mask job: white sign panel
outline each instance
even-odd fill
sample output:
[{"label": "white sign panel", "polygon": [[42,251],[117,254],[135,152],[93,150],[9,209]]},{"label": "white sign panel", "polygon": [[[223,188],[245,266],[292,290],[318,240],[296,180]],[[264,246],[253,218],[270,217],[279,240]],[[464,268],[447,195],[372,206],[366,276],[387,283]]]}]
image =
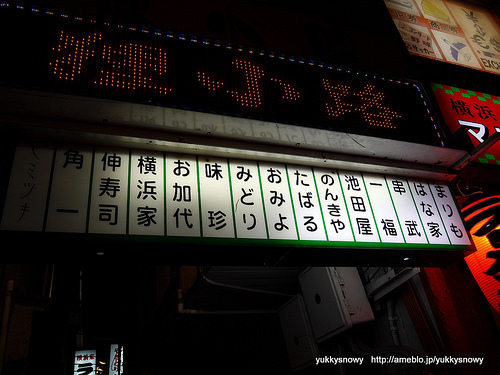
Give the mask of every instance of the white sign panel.
[{"label": "white sign panel", "polygon": [[337,172],[329,169],[314,168],[315,180],[322,211],[328,238],[329,241],[354,241],[353,232],[351,227],[350,220],[344,197]]},{"label": "white sign panel", "polygon": [[428,243],[427,237],[424,231],[421,220],[411,194],[408,183],[405,178],[387,176],[386,179],[393,204],[398,216],[399,221],[406,243],[420,244],[424,243]]},{"label": "white sign panel", "polygon": [[239,160],[230,160],[230,165],[232,192],[234,205],[234,213],[236,229],[236,234],[238,238],[250,238],[267,239],[267,232],[259,174],[257,162],[253,161]]},{"label": "white sign panel", "polygon": [[201,230],[199,210],[198,167],[196,156],[188,155],[170,155],[165,159],[166,169],[165,175],[166,185],[166,214],[167,232],[169,236],[201,237]]},{"label": "white sign panel", "polygon": [[435,204],[429,185],[423,180],[415,180],[410,183],[410,188],[413,198],[421,219],[429,243],[436,244],[450,244],[447,233],[441,220],[440,213]]},{"label": "white sign panel", "polygon": [[165,197],[163,164],[164,164],[163,152],[150,152],[132,151],[131,155],[129,209],[129,234],[148,235],[164,235],[164,223],[165,219],[164,214]]},{"label": "white sign panel", "polygon": [[339,173],[341,184],[348,208],[352,227],[356,241],[365,242],[380,242],[380,239],[377,227],[375,223],[372,209],[366,191],[363,178],[360,172],[339,171]]},{"label": "white sign panel", "polygon": [[429,185],[436,204],[450,241],[454,244],[462,244],[466,245],[470,243],[468,238],[466,229],[461,218],[460,213],[456,205],[449,187],[445,184],[441,183],[430,183]]},{"label": "white sign panel", "polygon": [[295,215],[299,233],[300,239],[317,240],[326,240],[326,236],[321,209],[318,198],[312,168],[301,166],[288,166],[289,184],[292,196],[292,200],[294,205]]},{"label": "white sign panel", "polygon": [[74,375],[96,375],[96,350],[79,350],[75,351],[74,368]]},{"label": "white sign panel", "polygon": [[68,146],[56,149],[55,159],[53,169],[52,184],[47,215],[46,231],[53,232],[62,232],[85,233],[86,229],[89,192],[90,178],[92,167],[92,147],[82,147]]},{"label": "white sign panel", "polygon": [[22,145],[17,147],[14,159],[2,217],[0,229],[16,231],[18,230],[31,231],[42,231],[44,221],[45,209],[50,181],[50,177],[51,165],[54,153],[53,149],[41,144],[31,144],[27,145]]},{"label": "white sign panel", "polygon": [[387,187],[384,175],[363,174],[363,176],[376,223],[380,237],[382,242],[404,243],[404,239],[401,227],[393,204],[386,204],[391,201],[390,193]]},{"label": "white sign panel", "polygon": [[129,150],[109,148],[98,148],[94,153],[93,177],[91,185],[91,199],[89,225],[89,233],[127,234],[127,215],[129,159]]},{"label": "white sign panel", "polygon": [[199,158],[199,186],[201,194],[201,203],[202,231],[204,237],[214,237],[235,238],[233,218],[232,198],[228,166],[227,160],[220,158],[210,158]]},{"label": "white sign panel", "polygon": [[452,193],[446,183],[368,173],[265,162],[102,147],[95,148],[73,145],[54,148],[33,145],[17,147],[1,226],[3,230],[117,234],[123,235],[228,239],[247,241],[267,241],[271,244],[286,244],[312,246],[379,247],[423,248],[427,246],[469,246],[471,242]]},{"label": "white sign panel", "polygon": [[109,373],[109,375],[120,375],[124,373],[123,368],[124,370],[123,361],[123,346],[121,346],[117,344],[112,344],[110,347]]},{"label": "white sign panel", "polygon": [[270,239],[289,239],[294,240],[298,239],[297,231],[295,223],[295,219],[290,192],[286,167],[284,164],[268,163],[259,163],[260,174],[267,220],[268,231]]}]

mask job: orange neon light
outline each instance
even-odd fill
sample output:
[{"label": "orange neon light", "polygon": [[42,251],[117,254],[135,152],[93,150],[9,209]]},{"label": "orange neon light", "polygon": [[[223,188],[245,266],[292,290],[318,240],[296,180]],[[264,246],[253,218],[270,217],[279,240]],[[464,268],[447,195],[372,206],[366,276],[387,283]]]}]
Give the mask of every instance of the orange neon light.
[{"label": "orange neon light", "polygon": [[[494,215],[490,215],[473,226],[471,230],[472,237],[477,250],[476,252],[466,257],[465,259],[475,279],[488,301],[496,311],[500,312],[500,278],[496,275],[488,275],[487,273],[495,263],[499,261],[491,256],[493,252],[500,252],[500,249],[493,247],[486,236],[479,236],[473,235]],[[498,202],[479,209],[468,215],[465,219],[467,222],[486,210],[496,206],[500,206]],[[465,211],[480,203],[484,202],[493,197],[487,197],[466,207],[461,211]],[[491,230],[496,230],[500,229],[499,225]]]}]

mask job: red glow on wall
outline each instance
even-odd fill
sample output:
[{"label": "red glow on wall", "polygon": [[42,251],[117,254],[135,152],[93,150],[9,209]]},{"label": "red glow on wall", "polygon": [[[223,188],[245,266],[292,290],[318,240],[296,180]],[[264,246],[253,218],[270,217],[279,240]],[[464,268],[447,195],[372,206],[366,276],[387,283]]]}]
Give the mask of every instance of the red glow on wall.
[{"label": "red glow on wall", "polygon": [[[494,216],[488,213],[485,218],[475,224],[471,230],[472,237],[477,250],[476,252],[466,257],[465,259],[475,279],[488,301],[496,311],[500,312],[500,276],[492,274],[492,268],[495,263],[500,261],[494,253],[500,254],[500,249],[493,247],[486,235],[480,236],[474,234],[482,227]],[[495,207],[500,205],[500,199],[491,199],[494,198],[500,198],[499,196],[482,199],[466,207],[461,211],[469,213],[465,220],[467,222],[472,220],[482,213]],[[489,232],[500,228],[500,224],[492,228]],[[488,205],[488,200],[492,201]],[[473,209],[475,205],[478,209]]]}]

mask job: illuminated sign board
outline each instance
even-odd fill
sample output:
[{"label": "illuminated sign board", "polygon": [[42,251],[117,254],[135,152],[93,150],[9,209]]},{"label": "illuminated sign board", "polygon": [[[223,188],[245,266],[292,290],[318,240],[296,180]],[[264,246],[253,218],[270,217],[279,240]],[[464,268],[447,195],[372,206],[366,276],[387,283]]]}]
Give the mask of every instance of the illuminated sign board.
[{"label": "illuminated sign board", "polygon": [[96,350],[79,350],[75,351],[74,368],[74,375],[96,375]]},{"label": "illuminated sign board", "polygon": [[152,151],[70,145],[63,145],[53,148],[35,144],[17,146],[1,224],[1,230],[137,236],[143,238],[150,236],[172,239],[213,240],[221,244],[238,244],[336,247],[425,249],[429,248],[462,249],[472,245],[452,192],[445,182],[269,162],[174,154]]},{"label": "illuminated sign board", "polygon": [[485,8],[452,0],[385,0],[386,5],[403,40],[411,54],[426,57],[493,73],[500,74],[500,29],[497,17]]},{"label": "illuminated sign board", "polygon": [[123,361],[123,346],[122,346],[118,344],[112,344],[110,347],[110,352],[109,371],[109,375],[119,375],[123,374],[124,370]]},{"label": "illuminated sign board", "polygon": [[[484,142],[491,136],[500,131],[500,97],[465,89],[436,83],[432,83],[431,86],[438,103],[446,124],[455,137],[457,141],[463,144],[462,147],[471,150]],[[488,148],[473,161],[485,164],[496,165],[500,165],[500,143],[497,142]]]},{"label": "illuminated sign board", "polygon": [[149,28],[115,25],[46,10],[9,6],[0,7],[0,26],[4,35],[10,35],[0,42],[3,50],[10,58],[1,60],[0,79],[4,84],[97,97],[138,102],[303,126],[439,146],[444,144],[422,88],[418,82],[380,76],[301,58],[228,44],[222,42]]}]

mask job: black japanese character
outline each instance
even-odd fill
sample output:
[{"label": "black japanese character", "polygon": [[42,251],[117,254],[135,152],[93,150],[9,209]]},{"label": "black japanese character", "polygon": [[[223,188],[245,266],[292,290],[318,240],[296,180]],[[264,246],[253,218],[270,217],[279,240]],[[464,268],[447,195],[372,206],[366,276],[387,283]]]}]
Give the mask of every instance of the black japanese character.
[{"label": "black japanese character", "polygon": [[223,228],[227,225],[226,220],[226,214],[219,210],[216,212],[212,211],[208,211],[209,217],[209,227],[215,227],[215,230],[219,230]]},{"label": "black japanese character", "polygon": [[154,175],[156,175],[156,159],[155,157],[147,156],[146,157],[140,156],[139,160],[138,161],[138,165],[140,174],[146,174],[150,173]]},{"label": "black japanese character", "polygon": [[273,168],[266,169],[268,170],[266,171],[270,173],[269,174],[267,177],[268,181],[271,183],[277,183],[277,184],[281,183],[282,180],[281,175],[281,171]]},{"label": "black japanese character", "polygon": [[137,210],[138,214],[137,219],[137,223],[138,225],[149,226],[152,224],[156,224],[156,222],[154,219],[156,215],[157,209],[146,206],[144,207],[138,207]]},{"label": "black japanese character", "polygon": [[305,183],[303,179],[307,177],[307,174],[301,173],[297,170],[294,173],[294,174],[296,177],[296,186],[299,186],[299,184],[303,186],[309,186],[309,184]]},{"label": "black japanese character", "polygon": [[450,226],[451,231],[454,233],[457,238],[461,238],[463,237],[463,233],[461,229],[456,226],[456,225],[452,223]]},{"label": "black japanese character", "polygon": [[429,228],[431,236],[438,238],[442,236],[442,234],[440,230],[439,223],[434,222],[430,222],[426,224]]},{"label": "black japanese character", "polygon": [[190,173],[190,166],[189,162],[186,161],[176,160],[174,163],[176,166],[173,170],[174,175],[179,176],[185,177],[189,175]]},{"label": "black japanese character", "polygon": [[404,193],[406,193],[406,190],[402,181],[398,180],[393,180],[392,183],[393,187],[393,191],[396,193],[398,193],[401,195]]},{"label": "black japanese character", "polygon": [[332,186],[334,184],[335,180],[333,176],[328,174],[323,174],[320,179],[323,184],[325,185]]},{"label": "black japanese character", "polygon": [[418,196],[426,196],[427,194],[427,192],[425,190],[425,186],[423,184],[419,183],[414,183],[414,185],[415,191]]},{"label": "black japanese character", "polygon": [[250,192],[246,192],[244,188],[241,188],[243,194],[240,199],[241,203],[245,205],[253,205],[256,203],[254,202],[248,202],[247,203],[246,198],[252,196],[253,194],[254,189],[250,188],[249,191]]},{"label": "black japanese character", "polygon": [[185,217],[184,218],[184,222],[186,226],[190,229],[193,227],[193,224],[189,222],[189,217],[193,216],[191,209],[184,208],[182,212],[181,212],[179,208],[177,208],[173,215],[176,220],[176,228],[179,228],[180,225],[179,220],[179,216]]},{"label": "black japanese character", "polygon": [[278,222],[274,224],[274,228],[278,231],[289,230],[289,228],[288,226],[284,224],[284,220],[288,219],[287,218],[287,217],[281,215],[281,212],[279,215],[279,222]]},{"label": "black japanese character", "polygon": [[359,191],[361,190],[358,178],[352,175],[345,175],[345,180],[348,185],[347,186],[347,190]]},{"label": "black japanese character", "polygon": [[420,205],[422,208],[422,212],[426,214],[426,215],[430,217],[434,215],[434,212],[432,210],[432,206],[429,204],[424,203],[426,202],[421,202]]},{"label": "black japanese character", "polygon": [[[450,212],[449,213],[448,215],[447,213],[447,217],[452,217],[453,215],[453,210],[451,206],[452,205],[446,204],[447,205],[443,204],[442,204],[443,209],[444,213]],[[448,208],[448,209],[446,208],[447,206]]]},{"label": "black japanese character", "polygon": [[116,197],[118,191],[119,193],[120,189],[120,179],[114,179],[107,177],[109,178],[101,178],[101,182],[99,188],[100,188],[100,192],[99,196],[103,196],[105,194],[112,198]]},{"label": "black japanese character", "polygon": [[434,187],[436,191],[439,198],[445,198],[448,196],[445,193],[445,188],[443,186],[439,185],[435,185]]},{"label": "black japanese character", "polygon": [[474,109],[475,107],[477,113],[481,119],[487,119],[491,118],[492,120],[497,121],[496,116],[496,115],[487,105],[483,106],[481,106],[476,103],[474,105]]},{"label": "black japanese character", "polygon": [[472,117],[474,117],[474,116],[471,112],[471,111],[470,107],[468,103],[462,100],[456,100],[450,99],[451,107],[452,110],[457,114],[462,116],[464,115],[468,115]]},{"label": "black japanese character", "polygon": [[29,212],[31,207],[25,202],[23,205],[19,206],[19,211],[21,211],[21,213],[19,217],[16,221],[17,222],[21,221],[26,213]]},{"label": "black japanese character", "polygon": [[205,164],[205,174],[207,178],[215,178],[216,180],[223,179],[222,172],[222,167],[217,162],[213,164]]},{"label": "black japanese character", "polygon": [[74,150],[69,150],[64,153],[65,157],[65,161],[63,167],[64,168],[71,164],[74,164],[76,169],[82,169],[83,165],[83,159],[84,159],[83,155],[78,152],[80,151]]},{"label": "black japanese character", "polygon": [[98,217],[100,222],[106,222],[110,224],[108,225],[117,225],[118,219],[118,205],[99,204],[99,215]]},{"label": "black japanese character", "polygon": [[338,200],[338,196],[337,194],[333,195],[334,194],[329,191],[329,188],[327,188],[325,192],[325,196],[324,199],[327,200],[332,199],[330,200],[336,201]]},{"label": "black japanese character", "polygon": [[314,207],[314,205],[311,201],[312,197],[313,199],[312,192],[308,192],[304,194],[303,195],[300,191],[298,194],[299,199],[299,203],[302,208],[310,208]]},{"label": "black japanese character", "polygon": [[418,230],[418,225],[416,221],[414,220],[406,220],[405,223],[407,230],[408,237],[409,236],[421,236],[421,234]]},{"label": "black japanese character", "polygon": [[191,186],[187,185],[186,185],[181,186],[180,184],[179,186],[177,182],[173,185],[174,190],[174,194],[173,201],[179,202],[183,201],[186,202],[190,202],[191,200]]},{"label": "black japanese character", "polygon": [[366,209],[365,204],[362,197],[360,197],[352,196],[351,199],[352,206],[354,211],[362,212],[366,212]]},{"label": "black japanese character", "polygon": [[35,183],[29,182],[24,182],[23,184],[23,188],[22,195],[19,196],[19,198],[23,199],[28,197],[33,191],[37,185]]},{"label": "black japanese character", "polygon": [[94,373],[94,368],[92,363],[88,362],[87,363],[77,364],[77,368],[75,370],[75,374],[82,375],[86,375]]},{"label": "black japanese character", "polygon": [[345,226],[344,222],[339,219],[335,220],[333,218],[330,222],[330,223],[334,228],[335,232],[338,233],[340,229],[341,230],[344,230],[345,228]]},{"label": "black japanese character", "polygon": [[[251,219],[252,223],[249,227],[245,228],[248,230],[251,230],[255,228],[256,224],[256,218],[254,214],[248,214]],[[247,214],[243,214],[243,223],[246,224],[247,224]]]},{"label": "black japanese character", "polygon": [[358,229],[358,233],[361,235],[372,235],[373,233],[372,231],[371,224],[368,218],[357,218],[356,220]]},{"label": "black japanese character", "polygon": [[317,224],[313,221],[315,217],[311,216],[304,216],[305,221],[304,225],[309,232],[315,232],[318,228]]},{"label": "black japanese character", "polygon": [[103,164],[103,171],[106,171],[106,168],[109,167],[111,168],[113,172],[115,172],[117,168],[121,167],[121,156],[119,156],[115,153],[108,155],[107,151],[102,158],[101,160]]},{"label": "black japanese character", "polygon": [[285,200],[282,193],[279,193],[279,196],[277,191],[270,191],[271,194],[273,194],[270,198],[270,203],[273,205],[277,205],[279,208],[285,201]]},{"label": "black japanese character", "polygon": [[253,177],[250,172],[250,168],[246,168],[246,171],[244,166],[237,166],[238,170],[239,169],[237,173],[236,172],[236,176],[238,180],[242,180],[245,182],[246,182],[251,178]]},{"label": "black japanese character", "polygon": [[156,186],[156,181],[146,181],[142,182],[141,180],[138,180],[139,184],[136,186],[139,188],[139,192],[137,196],[137,200],[138,199],[142,198],[144,200],[150,197],[154,200],[156,200],[156,193],[157,195]]},{"label": "black japanese character", "polygon": [[382,219],[381,222],[383,224],[383,228],[382,228],[387,236],[397,236],[397,232],[394,221],[393,219]]},{"label": "black japanese character", "polygon": [[335,204],[330,204],[326,206],[330,215],[331,216],[336,217],[340,216],[340,211],[341,207],[339,205]]}]

